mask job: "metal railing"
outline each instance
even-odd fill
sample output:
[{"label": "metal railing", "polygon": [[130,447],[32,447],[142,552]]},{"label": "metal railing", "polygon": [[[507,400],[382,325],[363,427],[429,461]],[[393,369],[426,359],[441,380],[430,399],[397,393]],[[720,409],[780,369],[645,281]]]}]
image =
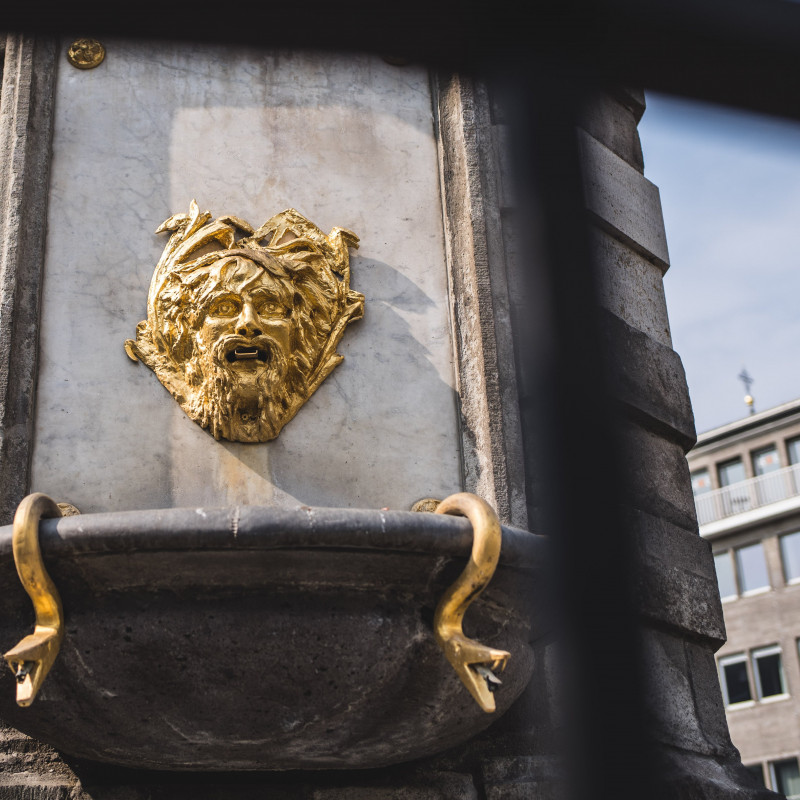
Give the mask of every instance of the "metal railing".
[{"label": "metal railing", "polygon": [[778,470],[699,495],[695,496],[698,523],[702,525],[800,495],[800,464]]}]

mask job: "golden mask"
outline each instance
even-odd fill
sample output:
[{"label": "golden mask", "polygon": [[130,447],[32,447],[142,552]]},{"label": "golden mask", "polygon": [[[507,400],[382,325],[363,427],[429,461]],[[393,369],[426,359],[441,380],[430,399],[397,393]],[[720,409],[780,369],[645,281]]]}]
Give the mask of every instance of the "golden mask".
[{"label": "golden mask", "polygon": [[226,215],[215,220],[192,201],[189,214],[174,214],[155,231],[172,233],[154,272],[149,289],[146,319],[138,324],[135,340],[126,340],[126,353],[150,367],[191,419],[216,437],[241,442],[264,442],[275,438],[332,370],[344,359],[335,351],[348,323],[363,316],[365,296],[350,289],[349,248],[359,246],[356,234],[336,227],[327,235],[292,208],[277,214],[256,230],[240,218]]}]

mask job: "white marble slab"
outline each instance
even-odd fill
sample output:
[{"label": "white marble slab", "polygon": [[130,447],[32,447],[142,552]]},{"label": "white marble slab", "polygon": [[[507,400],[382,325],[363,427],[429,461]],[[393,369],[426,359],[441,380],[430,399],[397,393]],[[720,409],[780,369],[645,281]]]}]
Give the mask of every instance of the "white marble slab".
[{"label": "white marble slab", "polygon": [[[107,41],[107,60],[98,69],[82,72],[60,62],[49,210],[32,489],[75,504],[84,512],[194,505],[262,504],[408,508],[417,499],[461,490],[461,479],[438,175],[428,75],[421,67],[391,67],[377,57],[270,53],[233,48]],[[218,442],[188,419],[149,369],[128,360],[122,345],[145,315],[146,289],[165,240],[152,231],[172,213],[186,211],[192,198],[215,215],[232,213],[258,225],[280,209],[295,207],[326,231],[337,225],[356,231],[363,244],[352,262],[352,287],[366,295],[365,319],[351,324],[339,348],[345,359],[274,442],[253,445]]]}]

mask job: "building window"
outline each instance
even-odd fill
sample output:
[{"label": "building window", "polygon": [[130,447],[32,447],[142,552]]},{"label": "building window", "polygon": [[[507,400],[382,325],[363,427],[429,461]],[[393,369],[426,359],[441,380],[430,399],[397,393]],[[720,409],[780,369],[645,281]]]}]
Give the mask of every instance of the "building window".
[{"label": "building window", "polygon": [[746,654],[738,654],[719,659],[720,681],[725,705],[730,706],[751,701],[753,700],[749,682],[747,664],[748,660]]},{"label": "building window", "polygon": [[800,532],[796,532],[779,537],[783,566],[784,576],[787,583],[791,583],[800,582]]},{"label": "building window", "polygon": [[770,588],[769,577],[762,542],[715,554],[714,559],[721,599],[728,600],[736,597],[740,594],[744,596],[762,593]]},{"label": "building window", "polygon": [[798,762],[796,758],[792,758],[770,763],[770,770],[774,789],[787,796],[787,800],[797,800],[800,796],[800,769],[798,769]]},{"label": "building window", "polygon": [[780,501],[791,495],[786,477],[781,471],[781,466],[777,448],[773,446],[756,451],[752,455],[752,460],[754,473],[757,479],[755,488],[759,503],[763,505]]},{"label": "building window", "polygon": [[744,465],[740,458],[717,465],[719,484],[721,488],[720,499],[725,517],[749,510],[753,507],[753,500],[750,493],[751,487],[746,481],[746,475]]},{"label": "building window", "polygon": [[775,698],[786,695],[785,681],[782,667],[780,646],[772,646],[753,651],[752,655],[757,695],[759,699]]},{"label": "building window", "polygon": [[800,464],[800,437],[793,439],[786,442],[788,456],[790,465]]},{"label": "building window", "polygon": [[746,475],[742,459],[737,459],[718,465],[718,472],[719,482],[721,487],[726,487],[746,480]]},{"label": "building window", "polygon": [[739,548],[735,551],[740,593],[743,595],[765,591],[770,586],[766,562],[762,546],[760,542],[753,545]]},{"label": "building window", "polygon": [[737,597],[737,589],[731,551],[725,551],[725,552],[714,555],[714,559],[716,572],[720,594],[722,600],[732,599]]},{"label": "building window", "polygon": [[754,473],[757,477],[780,469],[780,464],[777,447],[771,445],[770,447],[755,451],[752,455]]},{"label": "building window", "polygon": [[696,496],[704,494],[712,490],[712,487],[709,470],[707,469],[703,469],[691,473],[692,487],[694,495]]}]

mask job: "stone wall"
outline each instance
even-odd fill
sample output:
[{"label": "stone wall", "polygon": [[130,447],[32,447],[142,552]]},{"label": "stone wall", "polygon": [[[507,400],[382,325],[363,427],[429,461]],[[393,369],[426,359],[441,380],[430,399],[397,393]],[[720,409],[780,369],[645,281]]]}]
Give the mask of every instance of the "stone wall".
[{"label": "stone wall", "polygon": [[[674,798],[766,797],[770,794],[751,788],[728,736],[712,655],[725,637],[710,550],[698,537],[685,453],[694,441],[694,427],[682,366],[671,345],[661,280],[669,261],[657,189],[645,179],[636,125],[644,109],[643,94],[634,90],[600,94],[585,112],[579,136],[586,180],[585,194],[601,281],[604,332],[615,355],[613,389],[627,416],[629,487],[625,511],[638,535],[636,580],[646,647],[650,729],[663,761],[664,794]],[[435,78],[439,163],[451,297],[461,297],[463,308],[453,308],[457,385],[482,380],[481,399],[460,405],[466,484],[495,499],[506,517],[537,530],[541,515],[534,462],[535,424],[527,415],[534,381],[514,364],[513,350],[524,345],[526,307],[518,304],[520,277],[515,251],[515,213],[504,117],[484,85],[456,77]],[[536,643],[537,670],[526,694],[504,718],[470,744],[421,763],[354,773],[250,774],[240,775],[153,774],[75,763],[8,729],[3,730],[0,798],[94,800],[247,800],[264,797],[309,800],[510,800],[558,796],[557,706],[552,702],[557,688],[546,643]],[[30,453],[10,456],[17,442],[29,447],[37,342],[36,269],[41,270],[41,231],[27,232],[18,217],[5,213],[4,242],[32,237],[29,250],[18,247],[5,256],[0,324],[6,349],[0,352],[3,395],[0,401],[3,464],[24,465],[11,479],[10,497],[28,490]],[[17,140],[6,132],[27,126],[29,149],[21,155],[4,151],[6,192],[30,193],[30,208],[42,213],[46,202],[48,135],[39,122],[48,118],[46,85],[56,49],[53,43],[12,36],[9,52],[17,59],[41,60],[32,85],[11,88],[7,72],[3,111],[4,141]],[[19,364],[9,355],[21,348],[31,356],[24,379],[10,377]],[[480,307],[469,312],[470,296]]]}]

